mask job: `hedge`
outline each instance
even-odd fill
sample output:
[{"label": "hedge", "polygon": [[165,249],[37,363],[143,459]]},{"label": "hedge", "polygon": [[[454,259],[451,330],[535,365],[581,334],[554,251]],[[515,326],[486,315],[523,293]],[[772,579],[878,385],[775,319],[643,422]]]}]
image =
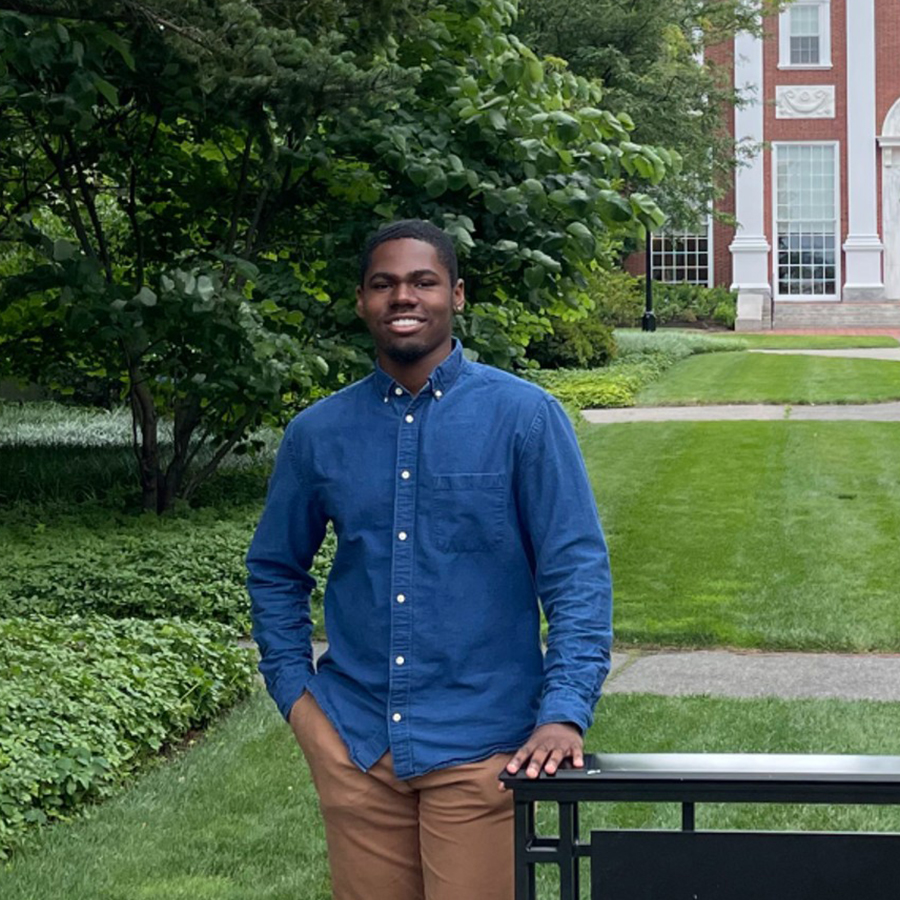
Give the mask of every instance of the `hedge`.
[{"label": "hedge", "polygon": [[[48,523],[26,519],[0,526],[0,540],[7,549],[0,575],[0,616],[81,614],[92,613],[118,618],[131,617],[148,619],[173,616],[205,622],[214,621],[233,626],[244,634],[250,633],[249,606],[244,559],[262,506],[257,505],[227,512],[221,509],[189,510],[176,517],[115,515],[98,509],[58,516]],[[312,570],[318,582],[313,598],[313,614],[317,636],[322,636],[322,600],[325,582],[334,554],[334,538],[329,534]]]},{"label": "hedge", "polygon": [[83,804],[109,794],[125,775],[157,755],[162,747],[209,721],[251,690],[256,669],[254,651],[236,645],[237,632],[224,625],[190,623],[176,619],[139,620],[89,616],[45,617],[0,618],[0,858],[6,858],[28,830],[48,821],[71,819]]}]

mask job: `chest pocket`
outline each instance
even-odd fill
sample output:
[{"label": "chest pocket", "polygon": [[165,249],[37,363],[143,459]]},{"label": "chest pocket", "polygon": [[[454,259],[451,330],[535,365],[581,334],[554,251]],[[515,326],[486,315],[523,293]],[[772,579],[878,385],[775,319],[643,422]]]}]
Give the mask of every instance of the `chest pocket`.
[{"label": "chest pocket", "polygon": [[500,473],[435,475],[433,481],[432,532],[437,549],[446,552],[487,552],[498,548],[503,540],[506,506],[506,477]]}]

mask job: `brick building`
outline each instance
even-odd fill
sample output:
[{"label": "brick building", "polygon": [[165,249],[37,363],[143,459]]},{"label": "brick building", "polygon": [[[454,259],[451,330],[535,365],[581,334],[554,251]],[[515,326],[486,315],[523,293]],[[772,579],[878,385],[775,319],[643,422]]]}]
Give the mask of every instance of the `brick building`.
[{"label": "brick building", "polygon": [[730,286],[738,292],[738,330],[838,325],[857,326],[900,326],[900,4],[895,0],[795,0],[784,13],[766,18],[764,39],[741,33],[725,51],[737,87],[750,90],[756,100],[732,113],[733,134],[762,148],[748,164],[737,169],[733,192],[721,203],[721,210],[734,213],[738,229],[711,222],[706,235],[663,234],[653,240],[653,276],[665,281],[684,280]]}]

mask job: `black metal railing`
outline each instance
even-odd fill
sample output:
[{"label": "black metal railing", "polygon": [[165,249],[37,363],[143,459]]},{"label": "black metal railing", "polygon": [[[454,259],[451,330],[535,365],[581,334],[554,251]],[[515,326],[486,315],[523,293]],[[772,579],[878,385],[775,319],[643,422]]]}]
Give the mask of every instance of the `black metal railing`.
[{"label": "black metal railing", "polygon": [[[588,754],[583,769],[560,769],[555,775],[529,779],[521,772],[514,776],[503,773],[500,779],[515,792],[515,900],[536,900],[536,866],[549,863],[560,867],[560,900],[580,900],[580,859],[590,859],[590,900],[900,900],[900,834],[831,832],[708,831],[695,830],[695,803],[789,803],[871,805],[900,804],[900,756],[832,756],[760,754]],[[580,802],[627,802],[681,803],[681,830],[594,830],[586,842],[581,839],[579,825]],[[543,837],[536,832],[535,803],[540,800],[559,804],[559,835]]]}]

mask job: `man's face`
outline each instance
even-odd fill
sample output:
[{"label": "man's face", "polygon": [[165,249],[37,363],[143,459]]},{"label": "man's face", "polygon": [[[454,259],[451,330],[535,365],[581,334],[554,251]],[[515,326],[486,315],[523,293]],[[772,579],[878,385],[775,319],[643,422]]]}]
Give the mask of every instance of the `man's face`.
[{"label": "man's face", "polygon": [[378,351],[399,364],[411,364],[449,346],[451,340],[453,313],[461,309],[465,300],[462,280],[452,286],[448,271],[439,261],[436,249],[425,241],[405,238],[385,242],[374,249],[363,285],[357,288],[357,313],[366,323],[374,339]]}]

